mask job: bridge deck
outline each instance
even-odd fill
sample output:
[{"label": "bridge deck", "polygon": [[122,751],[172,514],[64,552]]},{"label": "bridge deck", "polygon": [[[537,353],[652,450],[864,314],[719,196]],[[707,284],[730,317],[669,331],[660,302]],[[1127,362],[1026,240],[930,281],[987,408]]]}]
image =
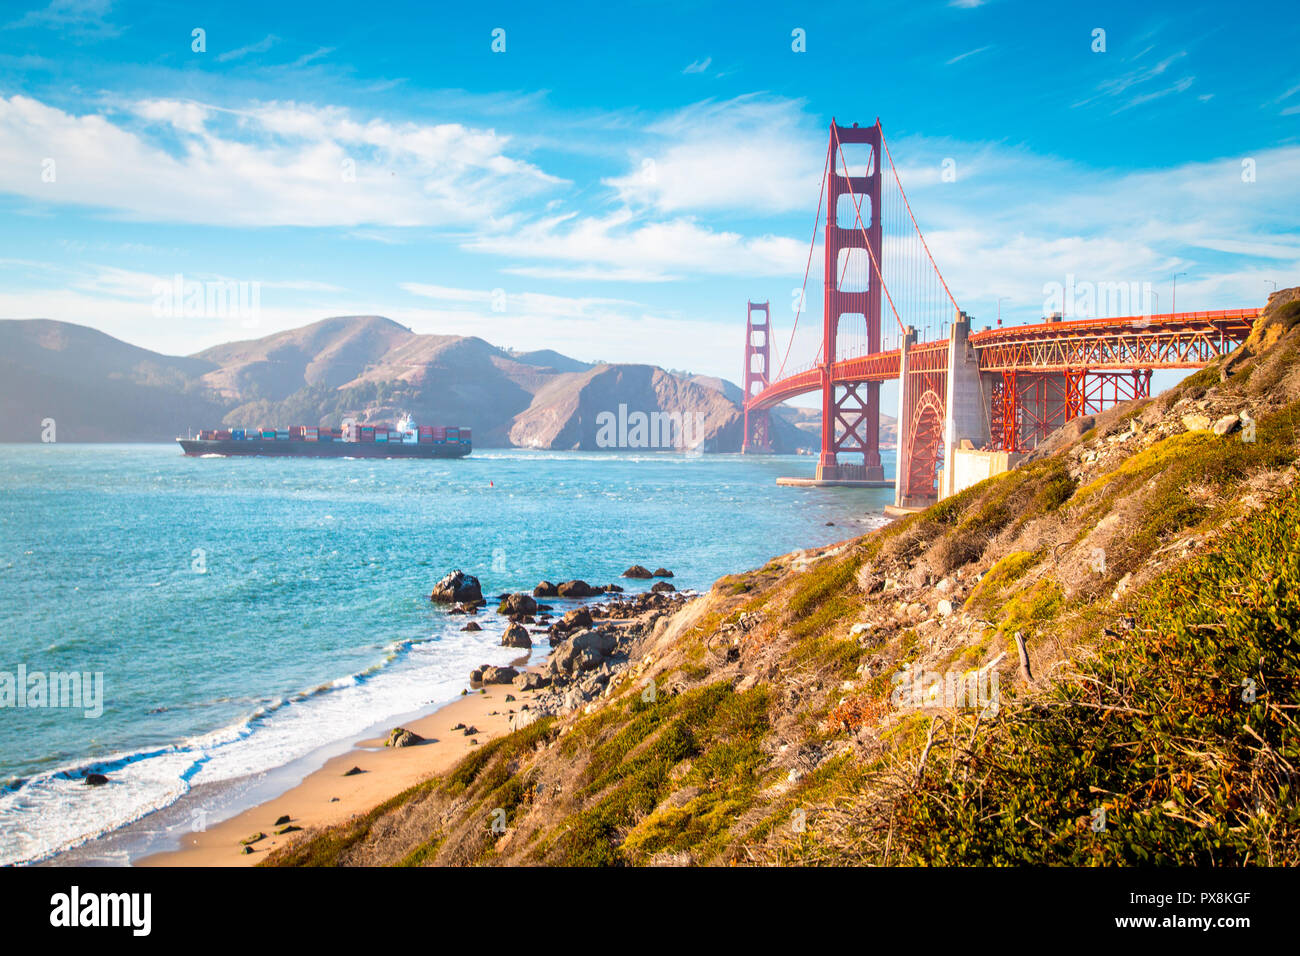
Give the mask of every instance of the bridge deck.
[{"label": "bridge deck", "polygon": [[[991,329],[971,334],[968,342],[978,352],[980,370],[984,372],[1147,369],[1196,369],[1243,343],[1262,309],[1246,309],[1047,322]],[[832,384],[898,379],[900,363],[899,349],[840,359],[830,368]],[[751,410],[769,408],[798,395],[820,390],[823,383],[823,369],[815,366],[772,383],[746,403]],[[948,339],[911,345],[908,356],[914,362],[923,355],[946,352]]]}]

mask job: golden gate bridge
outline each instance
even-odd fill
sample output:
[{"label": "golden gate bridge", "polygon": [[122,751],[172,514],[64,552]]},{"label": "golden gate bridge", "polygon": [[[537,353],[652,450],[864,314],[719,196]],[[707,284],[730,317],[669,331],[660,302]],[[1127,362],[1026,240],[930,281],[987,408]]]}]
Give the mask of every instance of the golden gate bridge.
[{"label": "golden gate bridge", "polygon": [[[812,484],[895,487],[895,505],[920,508],[956,490],[953,453],[966,446],[1017,455],[1033,449],[1049,432],[1078,417],[1099,412],[1122,401],[1149,396],[1153,369],[1196,369],[1245,342],[1259,308],[1074,320],[1053,316],[1039,323],[974,331],[942,275],[914,215],[880,125],[842,127],[832,120],[816,218],[793,327],[779,366],[772,372],[773,330],[768,302],[748,302],[743,381],[743,453],[771,451],[770,408],[791,398],[819,391],[821,399],[821,450]],[[786,369],[804,307],[819,230],[823,249],[822,338],[814,359],[802,367]],[[881,382],[899,381],[897,473],[892,481],[885,479],[880,453]]]}]

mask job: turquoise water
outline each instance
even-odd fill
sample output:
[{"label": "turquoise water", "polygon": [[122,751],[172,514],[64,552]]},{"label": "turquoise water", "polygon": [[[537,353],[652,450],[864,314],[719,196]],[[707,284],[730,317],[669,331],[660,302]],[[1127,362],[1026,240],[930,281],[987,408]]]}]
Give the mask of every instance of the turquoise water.
[{"label": "turquoise water", "polygon": [[[469,633],[426,600],[431,584],[455,566],[480,577],[486,596],[575,577],[610,583],[631,563],[672,568],[678,588],[707,589],[718,576],[760,565],[775,554],[838,540],[875,525],[891,491],[776,488],[777,475],[812,473],[810,458],[479,451],[463,462],[183,458],[172,445],[7,445],[0,453],[0,672],[80,672],[103,675],[102,715],[85,717],[85,708],[5,707],[0,719],[0,863],[38,859],[170,804],[195,785],[263,773],[390,716],[454,698],[477,663],[505,663],[518,653],[498,646],[501,626],[488,614],[482,633]],[[87,769],[108,773],[110,785],[91,789],[78,780]]]}]

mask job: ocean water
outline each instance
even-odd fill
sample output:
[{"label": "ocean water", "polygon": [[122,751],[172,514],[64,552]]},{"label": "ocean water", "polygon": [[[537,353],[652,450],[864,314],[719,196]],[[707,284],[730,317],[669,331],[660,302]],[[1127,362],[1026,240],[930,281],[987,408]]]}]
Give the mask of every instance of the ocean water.
[{"label": "ocean water", "polygon": [[[394,716],[451,700],[467,685],[469,669],[481,663],[507,663],[520,652],[498,646],[502,626],[493,613],[478,616],[484,630],[475,634],[427,600],[432,583],[456,566],[481,578],[485,596],[571,578],[645,588],[617,577],[631,563],[672,568],[678,588],[706,590],[718,576],[758,566],[776,554],[835,541],[880,524],[887,490],[777,488],[776,476],[812,474],[812,458],[484,450],[458,462],[185,458],[171,445],[0,445],[0,675],[67,673],[102,674],[102,700],[88,707],[12,706],[0,707],[0,864],[41,860],[168,806],[200,784],[255,778]],[[105,772],[111,783],[90,788],[80,780],[85,772]]]}]

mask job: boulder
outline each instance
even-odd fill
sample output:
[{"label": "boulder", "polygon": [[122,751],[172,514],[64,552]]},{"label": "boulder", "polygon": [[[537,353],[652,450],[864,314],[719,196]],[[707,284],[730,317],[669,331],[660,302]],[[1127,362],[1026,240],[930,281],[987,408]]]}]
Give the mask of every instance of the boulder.
[{"label": "boulder", "polygon": [[665,581],[659,581],[652,586],[651,591],[654,592],[673,592],[676,590],[673,585]]},{"label": "boulder", "polygon": [[423,742],[424,738],[402,727],[392,729],[385,744],[386,747],[401,748],[411,746]]},{"label": "boulder", "polygon": [[604,592],[590,586],[587,582],[580,580],[572,580],[560,584],[557,588],[557,596],[569,598],[581,598],[594,596]]},{"label": "boulder", "polygon": [[611,583],[604,586],[602,590],[606,593],[623,593],[624,588],[616,584]]},{"label": "boulder", "polygon": [[360,768],[358,766],[354,766],[343,774],[345,776],[352,776],[362,774],[364,771]]},{"label": "boulder", "polygon": [[288,824],[291,822],[291,817],[288,815],[282,815],[275,821],[274,826],[280,826]]},{"label": "boulder", "polygon": [[616,646],[616,637],[612,634],[593,629],[580,632],[572,640],[557,646],[546,663],[545,673],[552,678],[562,678],[599,667],[607,656],[613,652]]},{"label": "boulder", "polygon": [[[551,679],[542,674],[534,672],[524,672],[519,674],[513,679],[512,684],[521,691],[525,691],[536,690],[548,685]],[[509,695],[506,699],[510,700]]]},{"label": "boulder", "polygon": [[106,784],[110,781],[107,776],[97,773],[89,773],[84,778],[84,783],[89,786],[101,786]]},{"label": "boulder", "polygon": [[516,622],[511,622],[506,628],[501,641],[502,646],[528,649],[532,647],[532,642],[526,627]]},{"label": "boulder", "polygon": [[465,626],[461,628],[462,631],[475,632],[482,630],[481,626],[474,621],[470,621]]},{"label": "boulder", "polygon": [[1236,415],[1229,415],[1221,418],[1215,422],[1212,428],[1214,434],[1221,437],[1232,433],[1241,428],[1241,419]]},{"label": "boulder", "polygon": [[584,607],[580,607],[566,613],[561,620],[560,627],[565,631],[579,628],[588,628],[592,626],[593,620],[590,609]]},{"label": "boulder", "polygon": [[556,585],[548,581],[544,580],[534,587],[533,592],[534,597],[556,597],[558,593]]},{"label": "boulder", "polygon": [[532,596],[526,593],[520,592],[509,595],[498,607],[498,613],[509,615],[531,615],[537,611],[537,603]]},{"label": "boulder", "polygon": [[643,579],[648,579],[654,576],[653,573],[643,566],[639,565],[632,565],[621,575],[626,578]]},{"label": "boulder", "polygon": [[485,685],[492,684],[510,684],[519,672],[515,668],[507,667],[486,666],[482,669],[479,682]]},{"label": "boulder", "polygon": [[474,576],[464,574],[461,570],[457,569],[450,572],[435,584],[430,596],[431,601],[439,603],[462,603],[483,601],[480,583]]},{"label": "boulder", "polygon": [[576,635],[571,643],[571,647],[577,650],[592,649],[599,655],[603,657],[612,653],[616,645],[616,638],[612,632],[591,629]]},{"label": "boulder", "polygon": [[1201,414],[1189,414],[1182,416],[1182,423],[1187,431],[1201,431],[1208,430],[1211,426],[1211,421],[1208,416]]},{"label": "boulder", "polygon": [[674,577],[673,572],[659,566],[653,573],[653,577],[662,578],[669,578]]}]

